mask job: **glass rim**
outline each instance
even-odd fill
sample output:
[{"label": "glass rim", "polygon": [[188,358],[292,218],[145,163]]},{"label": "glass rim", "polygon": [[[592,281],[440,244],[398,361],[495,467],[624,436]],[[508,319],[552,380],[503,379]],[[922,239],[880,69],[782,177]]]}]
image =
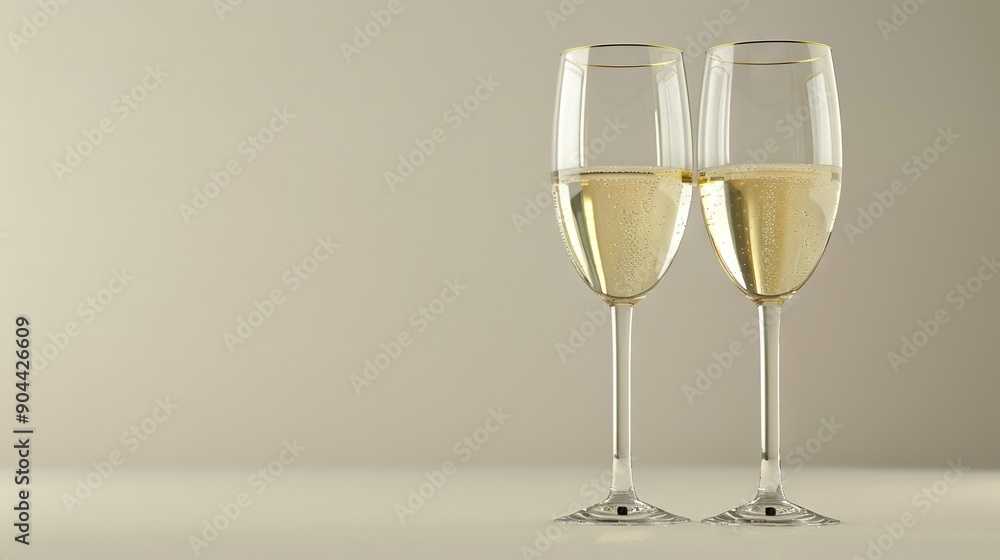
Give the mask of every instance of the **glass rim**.
[{"label": "glass rim", "polygon": [[580,50],[615,47],[640,47],[648,49],[653,49],[669,51],[679,54],[678,58],[683,57],[683,51],[678,48],[664,45],[640,43],[601,43],[597,44],[585,45],[569,48],[564,50],[560,53],[560,57],[578,65],[591,67],[612,68],[637,68],[663,66],[675,63],[678,59],[660,62],[654,62],[646,64],[597,64],[586,62],[577,62],[568,59],[567,54]]},{"label": "glass rim", "polygon": [[[740,65],[782,65],[814,62],[832,54],[832,47],[824,43],[812,41],[800,40],[756,40],[752,41],[744,41],[725,43],[713,46],[706,50],[706,55],[713,59],[724,63]],[[732,47],[750,45],[758,45],[761,44],[794,44],[814,46],[825,48],[827,52],[821,55],[808,58],[792,60],[766,61],[747,61],[727,60],[713,54],[716,50],[728,47]]]}]

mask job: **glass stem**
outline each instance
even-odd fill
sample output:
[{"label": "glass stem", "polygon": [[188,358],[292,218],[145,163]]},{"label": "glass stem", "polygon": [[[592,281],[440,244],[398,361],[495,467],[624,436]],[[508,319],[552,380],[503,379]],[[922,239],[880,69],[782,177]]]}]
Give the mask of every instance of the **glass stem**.
[{"label": "glass stem", "polygon": [[632,304],[612,304],[613,370],[613,462],[610,495],[625,494],[635,498],[631,466],[630,407],[630,372]]},{"label": "glass stem", "polygon": [[761,387],[761,461],[760,478],[757,497],[767,496],[785,499],[782,488],[780,466],[780,427],[779,404],[779,352],[780,302],[760,302],[758,306],[760,329]]}]

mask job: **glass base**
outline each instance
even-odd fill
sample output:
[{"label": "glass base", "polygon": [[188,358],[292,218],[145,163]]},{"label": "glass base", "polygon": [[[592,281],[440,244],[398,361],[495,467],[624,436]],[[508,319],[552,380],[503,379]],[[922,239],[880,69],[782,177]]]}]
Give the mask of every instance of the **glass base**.
[{"label": "glass base", "polygon": [[786,500],[783,496],[776,494],[759,495],[750,502],[716,516],[704,519],[703,523],[711,524],[744,526],[749,525],[774,526],[817,526],[839,524],[838,520],[821,515]]},{"label": "glass base", "polygon": [[621,493],[611,495],[604,501],[568,515],[555,519],[555,523],[582,525],[665,525],[689,522],[688,518],[675,515],[637,499],[634,494]]}]

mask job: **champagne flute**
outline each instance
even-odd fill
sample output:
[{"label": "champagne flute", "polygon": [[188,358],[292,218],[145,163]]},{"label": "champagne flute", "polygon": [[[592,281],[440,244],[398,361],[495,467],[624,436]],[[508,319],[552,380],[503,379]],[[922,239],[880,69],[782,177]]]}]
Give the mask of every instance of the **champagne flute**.
[{"label": "champagne flute", "polygon": [[712,47],[707,54],[700,113],[699,182],[704,218],[718,258],[731,279],[757,306],[760,324],[762,457],[760,479],[756,496],[749,502],[703,522],[732,525],[755,524],[775,526],[835,524],[839,522],[787,501],[783,492],[780,468],[779,417],[779,327],[781,304],[801,289],[819,263],[830,237],[839,204],[842,162],[839,106],[830,47],[818,43],[794,41],[754,41]]},{"label": "champagne flute", "polygon": [[632,307],[657,284],[672,261],[681,240],[691,203],[692,153],[688,100],[681,51],[668,47],[632,44],[607,44],[571,49],[562,53],[554,133],[553,194],[563,240],[576,269],[588,286],[611,306],[613,346],[613,453],[611,489],[606,500],[555,521],[570,524],[666,524],[690,521],[639,500],[633,487],[631,463],[630,404],[630,352]]}]

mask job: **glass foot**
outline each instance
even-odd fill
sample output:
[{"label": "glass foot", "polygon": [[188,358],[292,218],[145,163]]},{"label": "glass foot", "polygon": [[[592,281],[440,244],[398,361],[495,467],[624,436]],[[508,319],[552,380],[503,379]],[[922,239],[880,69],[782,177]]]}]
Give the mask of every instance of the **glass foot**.
[{"label": "glass foot", "polygon": [[588,525],[664,525],[689,522],[688,518],[675,515],[637,499],[634,495],[624,494],[619,494],[610,496],[604,501],[568,515],[555,519],[556,523],[565,524]]},{"label": "glass foot", "polygon": [[817,526],[839,524],[839,520],[827,517],[790,502],[780,495],[765,495],[757,497],[753,500],[736,508],[702,521],[707,524],[730,525],[794,526]]}]

